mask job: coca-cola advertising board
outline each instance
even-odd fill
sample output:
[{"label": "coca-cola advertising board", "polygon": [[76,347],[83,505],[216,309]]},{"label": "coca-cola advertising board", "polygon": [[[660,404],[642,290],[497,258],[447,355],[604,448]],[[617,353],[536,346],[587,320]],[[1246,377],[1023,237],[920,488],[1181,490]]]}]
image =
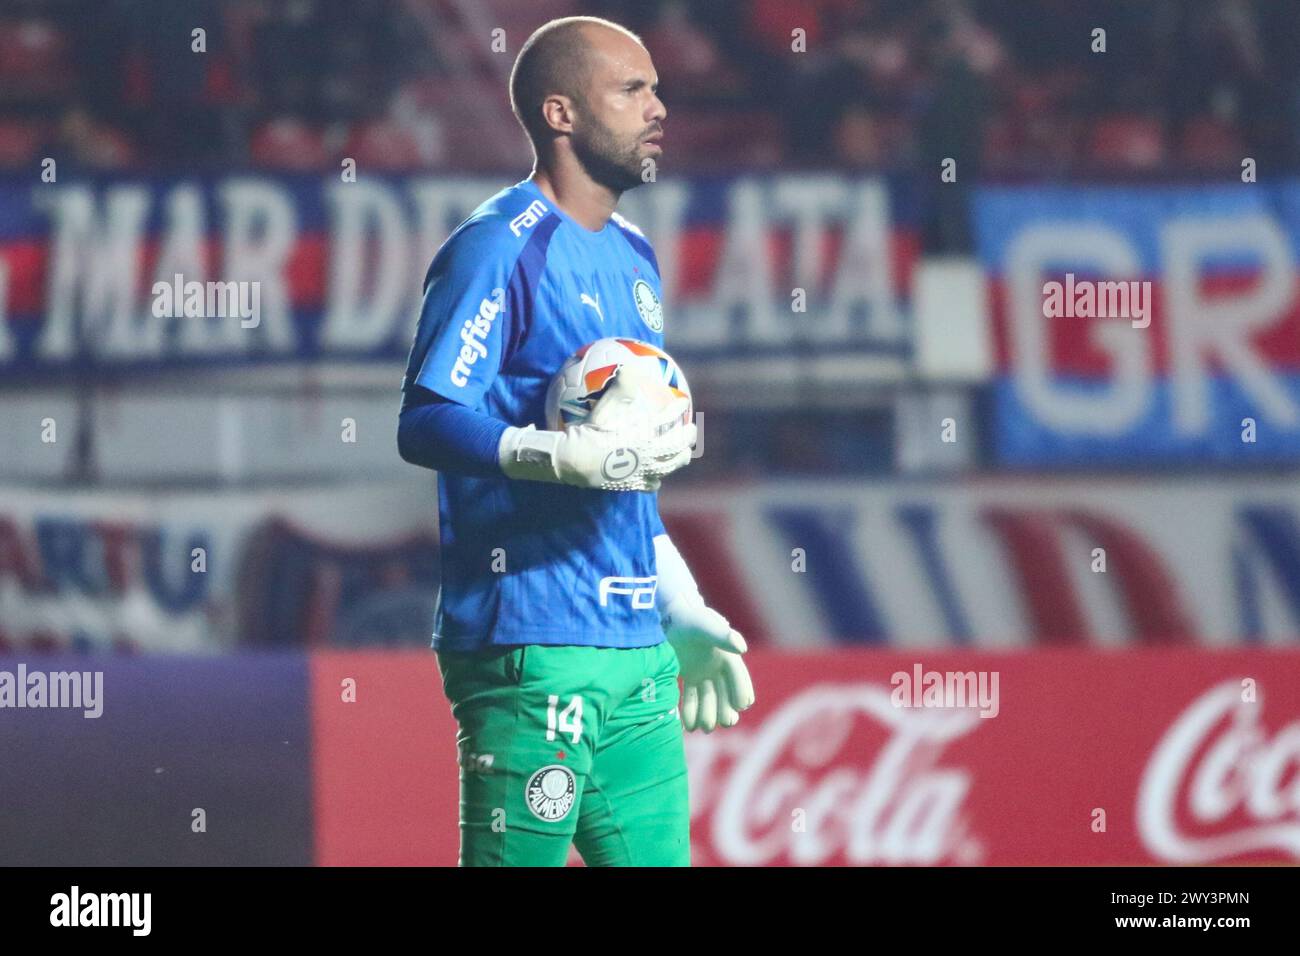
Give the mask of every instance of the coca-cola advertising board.
[{"label": "coca-cola advertising board", "polygon": [[[759,699],[736,728],[686,736],[691,779],[693,862],[697,865],[1095,865],[1300,863],[1300,651],[1122,651],[1042,650],[1029,653],[908,654],[855,651],[800,655],[756,651],[748,656]],[[315,860],[326,865],[454,864],[456,858],[457,776],[453,724],[431,654],[313,654]],[[353,685],[355,701],[339,691]]]}]

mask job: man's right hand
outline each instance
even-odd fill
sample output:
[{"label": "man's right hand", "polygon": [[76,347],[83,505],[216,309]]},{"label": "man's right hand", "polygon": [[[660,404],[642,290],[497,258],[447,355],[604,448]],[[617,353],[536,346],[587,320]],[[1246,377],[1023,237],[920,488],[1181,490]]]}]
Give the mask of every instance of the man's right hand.
[{"label": "man's right hand", "polygon": [[688,398],[672,395],[666,387],[647,380],[633,365],[622,367],[587,419],[561,432],[512,427],[504,433],[498,450],[502,469],[511,478],[562,483],[589,489],[658,491],[661,478],[689,464],[697,426],[688,420],[691,406]]}]

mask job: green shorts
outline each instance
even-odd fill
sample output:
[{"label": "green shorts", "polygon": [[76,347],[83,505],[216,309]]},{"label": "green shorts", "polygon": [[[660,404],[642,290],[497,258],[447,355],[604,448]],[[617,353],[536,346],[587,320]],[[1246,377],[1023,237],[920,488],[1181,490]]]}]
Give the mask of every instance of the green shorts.
[{"label": "green shorts", "polygon": [[458,724],[460,860],[461,866],[562,866],[574,844],[587,865],[688,866],[690,862],[687,773],[678,704],[678,660],[668,642],[651,647],[623,649],[567,645],[502,646],[472,653],[440,652],[438,658],[444,689]]}]

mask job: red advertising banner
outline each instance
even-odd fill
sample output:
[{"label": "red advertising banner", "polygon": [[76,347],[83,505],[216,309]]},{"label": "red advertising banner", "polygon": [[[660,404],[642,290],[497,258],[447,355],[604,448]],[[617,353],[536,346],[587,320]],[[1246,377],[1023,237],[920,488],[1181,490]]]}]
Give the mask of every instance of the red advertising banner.
[{"label": "red advertising banner", "polygon": [[321,865],[390,866],[457,864],[458,774],[455,729],[432,651],[426,651],[320,652],[310,655],[310,706],[313,731],[313,813],[316,827],[315,862]]},{"label": "red advertising banner", "polygon": [[[755,652],[749,656],[759,701],[736,728],[688,736],[695,865],[1026,865],[1300,863],[1300,652],[1158,650],[1118,652],[1063,650],[1005,654],[907,654],[854,651],[806,655]],[[456,855],[455,730],[431,654],[314,654],[316,861],[323,864],[454,864]]]}]

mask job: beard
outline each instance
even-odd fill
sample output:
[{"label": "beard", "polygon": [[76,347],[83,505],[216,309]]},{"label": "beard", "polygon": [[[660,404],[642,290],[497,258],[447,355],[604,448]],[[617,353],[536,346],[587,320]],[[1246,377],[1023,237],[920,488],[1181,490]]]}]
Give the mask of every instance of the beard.
[{"label": "beard", "polygon": [[593,117],[579,128],[575,128],[572,137],[572,146],[576,157],[587,173],[595,181],[617,193],[621,193],[642,184],[642,159],[640,152],[642,133],[623,141],[609,128]]}]

